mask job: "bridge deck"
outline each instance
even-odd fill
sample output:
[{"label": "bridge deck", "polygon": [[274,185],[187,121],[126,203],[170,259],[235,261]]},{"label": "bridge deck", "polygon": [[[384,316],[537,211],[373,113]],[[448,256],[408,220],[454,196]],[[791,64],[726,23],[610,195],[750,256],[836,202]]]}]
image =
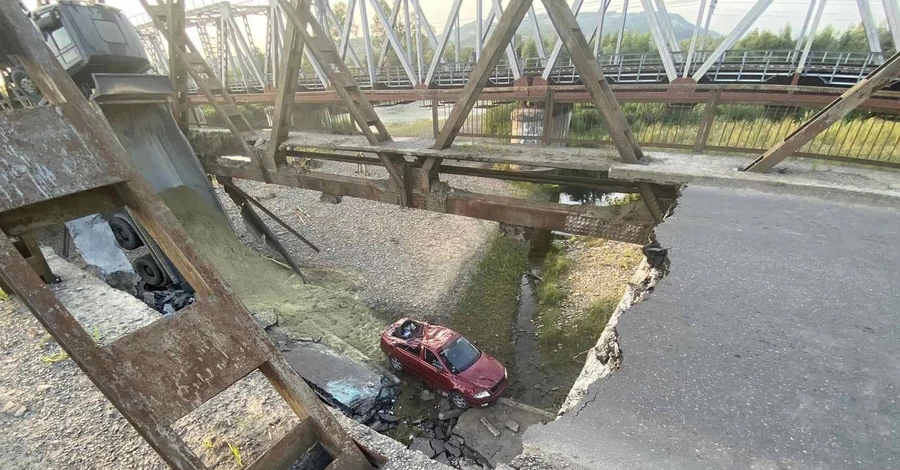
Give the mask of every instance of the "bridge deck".
[{"label": "bridge deck", "polygon": [[[356,152],[395,151],[407,157],[436,157],[463,162],[520,165],[532,167],[600,172],[608,179],[625,183],[644,182],[675,186],[692,183],[713,181],[739,188],[784,187],[797,194],[825,194],[837,192],[869,198],[879,198],[900,208],[900,181],[896,171],[864,166],[832,165],[797,159],[789,160],[782,164],[784,172],[763,174],[736,171],[752,161],[753,157],[740,156],[702,155],[680,152],[647,150],[647,163],[636,165],[621,163],[613,148],[572,148],[533,146],[480,141],[457,141],[452,147],[440,151],[429,148],[432,139],[399,139],[395,142],[380,146],[371,145],[361,136],[350,136],[305,132],[291,132],[284,146],[288,148],[355,156]],[[224,129],[191,129],[191,141],[198,153],[207,156],[236,155],[236,151],[229,151],[230,136]],[[264,130],[256,145],[261,145],[268,141],[268,131]],[[378,165],[374,158],[371,164]]]}]

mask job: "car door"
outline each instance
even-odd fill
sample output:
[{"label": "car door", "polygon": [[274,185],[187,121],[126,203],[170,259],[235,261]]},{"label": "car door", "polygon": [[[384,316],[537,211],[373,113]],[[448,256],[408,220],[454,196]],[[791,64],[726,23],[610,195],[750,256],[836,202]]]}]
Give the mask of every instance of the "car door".
[{"label": "car door", "polygon": [[417,375],[421,375],[422,363],[420,349],[420,345],[410,345],[399,343],[396,349],[396,356],[405,369]]},{"label": "car door", "polygon": [[443,362],[437,354],[428,348],[423,348],[424,373],[423,377],[436,388],[443,392],[450,392],[453,388],[452,382],[449,377],[449,372]]}]

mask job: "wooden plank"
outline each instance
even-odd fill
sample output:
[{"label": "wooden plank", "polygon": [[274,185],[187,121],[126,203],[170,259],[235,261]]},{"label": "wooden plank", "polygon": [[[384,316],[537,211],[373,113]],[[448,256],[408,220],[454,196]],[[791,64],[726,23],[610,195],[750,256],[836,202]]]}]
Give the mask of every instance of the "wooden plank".
[{"label": "wooden plank", "polygon": [[246,470],[270,470],[277,469],[288,470],[293,463],[318,442],[316,437],[314,423],[310,418],[305,418],[279,440],[263,452],[263,454],[246,467]]},{"label": "wooden plank", "polygon": [[436,139],[432,148],[440,150],[449,147],[453,142],[466,119],[500,60],[516,31],[532,4],[532,0],[511,0],[484,46],[480,57],[475,65],[448,118],[442,127]]},{"label": "wooden plank", "polygon": [[782,141],[774,146],[747,166],[743,171],[768,172],[783,160],[799,150],[822,132],[862,104],[874,93],[888,84],[900,75],[900,50],[868,76],[840,96],[799,127]]}]

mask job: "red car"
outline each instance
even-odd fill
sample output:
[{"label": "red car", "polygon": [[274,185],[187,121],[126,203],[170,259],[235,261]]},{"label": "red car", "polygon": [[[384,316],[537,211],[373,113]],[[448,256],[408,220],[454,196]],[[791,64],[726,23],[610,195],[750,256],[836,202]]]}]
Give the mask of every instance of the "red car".
[{"label": "red car", "polygon": [[507,370],[501,363],[489,355],[479,350],[461,335],[450,328],[404,318],[391,325],[381,335],[381,348],[388,357],[392,368],[397,372],[407,371],[420,377],[448,397],[454,407],[484,406],[497,399],[507,386]]}]

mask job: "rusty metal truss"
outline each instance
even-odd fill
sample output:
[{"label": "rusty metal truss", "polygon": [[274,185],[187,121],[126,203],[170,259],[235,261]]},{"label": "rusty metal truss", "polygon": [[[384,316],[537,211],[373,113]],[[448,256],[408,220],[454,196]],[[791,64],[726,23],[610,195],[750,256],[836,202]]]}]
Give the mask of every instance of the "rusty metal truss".
[{"label": "rusty metal truss", "polygon": [[[172,424],[256,369],[262,372],[298,417],[301,423],[248,467],[254,469],[284,468],[318,442],[335,458],[329,469],[369,469],[371,464],[301,377],[291,368],[276,347],[193,242],[162,200],[133,168],[126,153],[98,109],[90,105],[54,57],[16,2],[0,2],[0,41],[20,59],[51,105],[0,114],[0,152],[10,157],[0,160],[0,177],[5,191],[0,191],[0,283],[14,292],[71,358],[171,468],[197,470],[207,468],[172,428]],[[40,227],[116,207],[126,207],[165,253],[196,292],[198,302],[106,345],[98,344],[48,288],[10,237],[18,236],[29,257],[39,256],[28,234]]]}]

